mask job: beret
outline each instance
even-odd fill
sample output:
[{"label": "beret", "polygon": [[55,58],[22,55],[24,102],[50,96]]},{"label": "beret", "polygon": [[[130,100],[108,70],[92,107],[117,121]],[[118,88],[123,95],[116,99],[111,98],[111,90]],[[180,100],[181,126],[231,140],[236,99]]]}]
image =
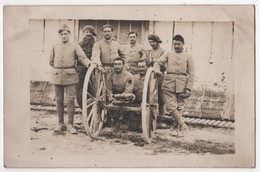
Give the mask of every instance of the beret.
[{"label": "beret", "polygon": [[152,34],[148,36],[148,40],[152,40],[158,43],[162,43],[162,41],[157,35],[153,34]]}]

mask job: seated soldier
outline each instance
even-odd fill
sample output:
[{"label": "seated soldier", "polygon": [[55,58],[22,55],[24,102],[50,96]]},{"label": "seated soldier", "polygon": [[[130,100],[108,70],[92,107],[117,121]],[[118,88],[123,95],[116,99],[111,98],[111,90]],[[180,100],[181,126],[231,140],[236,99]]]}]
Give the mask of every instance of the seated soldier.
[{"label": "seated soldier", "polygon": [[[139,74],[138,75],[134,75],[134,88],[133,92],[135,96],[135,100],[134,101],[133,106],[141,106],[142,101],[143,87],[146,73],[148,69],[148,61],[143,60],[139,60],[138,63],[138,70]],[[142,128],[141,123],[141,114],[133,113],[135,112],[130,112],[129,117],[129,127],[128,125],[129,130],[134,131],[142,131],[141,128]]]},{"label": "seated soldier", "polygon": [[[129,104],[130,106],[130,102],[134,99],[134,95],[132,94],[134,86],[134,82],[133,75],[129,72],[125,70],[125,60],[120,57],[118,57],[113,60],[113,66],[114,70],[112,73],[108,74],[106,83],[107,91],[107,96],[108,102],[113,104],[114,105],[125,105]],[[109,114],[114,116],[108,116],[108,126],[110,122],[111,119],[111,122],[118,125],[121,118],[121,117],[125,114],[121,112],[117,112],[113,110],[109,110]]]},{"label": "seated soldier", "polygon": [[142,102],[142,97],[144,81],[145,77],[148,67],[148,62],[144,60],[139,60],[138,63],[138,70],[139,74],[138,75],[134,75],[134,88],[133,92],[135,96],[136,97],[134,102],[138,105],[140,105]]},{"label": "seated soldier", "polygon": [[107,96],[109,103],[113,103],[118,98],[123,99],[121,98],[125,95],[126,99],[130,98],[127,96],[133,97],[132,94],[134,86],[134,80],[133,75],[129,72],[125,70],[125,60],[120,57],[118,57],[114,59],[113,64],[114,71],[112,73],[108,74],[107,79],[106,85],[107,87]]}]

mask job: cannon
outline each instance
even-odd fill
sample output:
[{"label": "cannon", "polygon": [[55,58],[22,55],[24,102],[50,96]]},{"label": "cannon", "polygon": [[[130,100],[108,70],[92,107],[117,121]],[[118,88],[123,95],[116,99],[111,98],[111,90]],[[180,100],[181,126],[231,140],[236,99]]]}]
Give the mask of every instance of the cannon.
[{"label": "cannon", "polygon": [[[108,103],[106,95],[106,80],[105,75],[99,69],[97,65],[93,64],[89,68],[86,74],[84,82],[82,100],[82,108],[83,124],[85,128],[87,134],[92,138],[97,138],[102,130],[104,124],[106,123],[109,110],[122,111],[128,112],[130,111],[141,115],[142,133],[142,137],[146,143],[151,143],[152,140],[155,134],[157,117],[158,115],[158,84],[157,77],[153,68],[154,67],[149,67],[145,77],[143,88],[142,103],[138,106],[131,106],[131,104],[126,106],[111,104]],[[133,99],[132,95],[114,95],[119,99],[125,99],[129,98]]]}]

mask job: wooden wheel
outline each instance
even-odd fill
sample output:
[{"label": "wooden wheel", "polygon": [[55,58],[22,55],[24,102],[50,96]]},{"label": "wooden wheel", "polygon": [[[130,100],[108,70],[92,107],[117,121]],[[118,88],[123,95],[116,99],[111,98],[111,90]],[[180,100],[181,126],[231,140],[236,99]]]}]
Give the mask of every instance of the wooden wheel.
[{"label": "wooden wheel", "polygon": [[83,89],[82,101],[83,101],[82,105],[83,124],[85,128],[87,134],[92,138],[97,138],[103,126],[103,125],[105,118],[106,112],[103,108],[103,106],[106,102],[106,90],[105,79],[104,74],[101,73],[97,67],[97,65],[91,65],[89,68],[85,77]]},{"label": "wooden wheel", "polygon": [[154,137],[156,126],[157,117],[158,113],[158,85],[157,78],[154,71],[152,67],[150,67],[147,72],[145,77],[143,90],[142,105],[142,126],[143,138],[145,142],[150,143],[151,143],[153,137]]}]

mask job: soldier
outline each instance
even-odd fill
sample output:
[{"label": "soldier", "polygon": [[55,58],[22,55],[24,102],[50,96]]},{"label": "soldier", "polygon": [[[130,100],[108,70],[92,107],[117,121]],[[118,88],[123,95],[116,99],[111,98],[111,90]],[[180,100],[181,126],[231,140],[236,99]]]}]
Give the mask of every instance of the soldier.
[{"label": "soldier", "polygon": [[[87,25],[83,27],[83,39],[79,44],[82,49],[87,57],[89,58],[87,59],[91,59],[92,51],[93,46],[95,42],[95,40],[94,36],[96,36],[96,34],[94,30],[94,27],[90,25]],[[77,63],[76,71],[78,72],[79,78],[79,83],[77,84],[77,88],[76,99],[78,104],[82,109],[82,98],[83,86],[85,77],[87,70],[87,69],[79,60]]]},{"label": "soldier", "polygon": [[148,62],[144,60],[139,60],[138,65],[138,67],[139,75],[134,75],[134,89],[133,93],[134,93],[136,97],[135,100],[136,103],[141,104],[142,102],[143,87],[144,83],[145,76],[148,69]]},{"label": "soldier", "polygon": [[[148,36],[148,40],[152,49],[147,50],[143,57],[141,58],[149,62],[149,66],[153,66],[154,62],[161,56],[166,52],[162,47],[161,49],[160,43],[162,43],[161,39],[156,35],[152,34]],[[163,80],[163,76],[162,74],[159,78],[158,76],[158,94],[159,112],[158,121],[159,125],[163,125],[161,123],[161,116],[165,115],[165,106],[164,102],[163,95],[161,88]],[[164,74],[165,70],[166,70],[164,65],[162,65],[161,68],[161,72],[163,72]]]},{"label": "soldier", "polygon": [[114,99],[114,95],[119,94],[124,94],[133,93],[134,83],[133,75],[129,72],[124,69],[124,59],[120,58],[122,57],[118,57],[114,59],[113,66],[114,66],[114,70],[112,73],[108,74],[107,79],[106,85],[107,87],[107,95],[109,103],[112,103]]},{"label": "soldier", "polygon": [[[148,69],[148,62],[140,59],[138,63],[138,69],[139,73],[138,75],[134,75],[134,87],[133,92],[135,96],[134,104],[132,105],[136,106],[140,106],[142,102],[143,87],[146,73]],[[138,131],[142,131],[141,120],[141,115],[136,113],[137,112],[129,112],[129,127],[128,125],[129,130]]]},{"label": "soldier", "polygon": [[183,51],[184,39],[181,35],[175,35],[173,38],[173,45],[175,51],[170,51],[162,55],[156,62],[154,66],[158,73],[160,73],[160,66],[167,63],[167,70],[166,68],[167,73],[164,79],[162,86],[163,94],[165,99],[166,105],[166,110],[169,112],[176,122],[178,126],[178,131],[177,136],[181,137],[184,136],[184,132],[188,129],[187,125],[183,122],[182,118],[182,114],[185,103],[186,98],[188,98],[191,94],[192,87],[194,82],[194,64],[193,60],[190,55]]},{"label": "soldier", "polygon": [[91,62],[86,56],[79,45],[75,43],[69,41],[70,35],[70,31],[69,27],[65,24],[63,24],[58,31],[61,42],[53,46],[50,53],[49,64],[53,67],[52,71],[51,82],[54,86],[54,89],[56,97],[57,108],[58,122],[58,126],[53,130],[56,132],[62,131],[66,131],[66,127],[64,123],[64,89],[66,92],[67,108],[68,118],[68,122],[67,131],[72,134],[76,134],[77,132],[73,125],[75,107],[74,105],[74,101],[76,93],[76,85],[79,81],[78,75],[75,69],[75,62],[77,57],[81,62],[81,63],[87,67],[89,66]]},{"label": "soldier", "polygon": [[143,46],[136,42],[138,37],[138,34],[136,32],[132,31],[128,33],[128,37],[130,41],[131,42],[127,45],[123,46],[123,48],[127,56],[126,62],[130,69],[128,70],[134,75],[138,74],[138,66],[137,64],[138,62],[145,53],[145,50]]},{"label": "soldier", "polygon": [[112,26],[107,24],[102,27],[103,37],[103,39],[102,40],[95,43],[93,47],[92,58],[93,62],[97,63],[98,64],[103,65],[106,70],[106,75],[112,72],[111,68],[113,65],[113,61],[116,57],[120,57],[124,59],[126,59],[126,56],[120,44],[113,39],[113,32],[114,30]]}]

